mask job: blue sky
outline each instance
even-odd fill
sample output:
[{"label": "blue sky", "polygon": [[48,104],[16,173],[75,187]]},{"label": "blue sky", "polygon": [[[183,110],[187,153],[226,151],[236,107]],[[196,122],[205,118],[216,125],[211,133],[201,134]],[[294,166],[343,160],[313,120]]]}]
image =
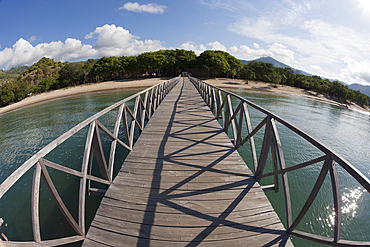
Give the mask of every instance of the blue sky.
[{"label": "blue sky", "polygon": [[328,78],[339,79],[348,83],[358,83],[370,86],[370,0],[202,0],[172,1],[156,0],[150,1],[86,0],[0,0],[0,68],[7,69],[21,65],[30,65],[45,56],[60,61],[75,61],[108,56],[137,55],[146,51],[181,48],[194,50],[198,55],[206,49],[223,50],[241,59],[250,60],[265,56],[270,56],[295,68]]}]

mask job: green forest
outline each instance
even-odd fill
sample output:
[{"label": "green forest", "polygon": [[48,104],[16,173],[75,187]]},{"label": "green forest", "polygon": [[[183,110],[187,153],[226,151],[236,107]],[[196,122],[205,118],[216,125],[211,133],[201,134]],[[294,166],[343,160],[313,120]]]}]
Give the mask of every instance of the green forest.
[{"label": "green forest", "polygon": [[177,76],[183,71],[191,71],[200,72],[212,78],[218,77],[244,79],[246,83],[250,80],[291,86],[309,90],[335,97],[344,103],[348,100],[356,102],[363,106],[369,106],[370,97],[358,91],[352,90],[338,81],[332,81],[315,76],[306,76],[302,74],[296,74],[291,68],[278,68],[269,63],[253,61],[243,66],[241,61],[226,52],[206,50],[198,56],[192,51],[177,49],[175,50],[162,50],[154,52],[146,52],[137,56],[103,57],[99,59],[90,59],[84,62],[63,63],[44,57],[30,67],[20,67],[10,72],[0,71],[0,75],[8,80],[0,84],[0,106],[4,106],[21,100],[29,95],[86,83],[91,83],[128,78],[145,77],[172,77]]}]

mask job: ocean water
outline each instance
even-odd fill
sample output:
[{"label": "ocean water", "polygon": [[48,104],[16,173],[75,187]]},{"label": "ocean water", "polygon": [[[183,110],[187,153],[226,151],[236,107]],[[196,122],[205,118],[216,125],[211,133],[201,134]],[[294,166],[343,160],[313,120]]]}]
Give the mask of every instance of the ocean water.
[{"label": "ocean water", "polygon": [[[264,93],[250,93],[243,91],[236,91],[235,93],[259,105],[283,118],[307,133],[337,153],[348,161],[370,179],[370,154],[369,150],[370,130],[369,113],[356,110],[350,110],[326,103],[312,100],[301,96],[268,94]],[[341,167],[337,166],[339,176],[342,205],[343,222],[342,229],[342,239],[351,240],[370,241],[370,194]],[[330,179],[330,175],[328,174],[323,185],[310,209],[296,229],[306,232],[329,237],[333,237],[334,219],[334,208],[332,191]],[[320,157],[323,153],[281,124],[277,123],[277,127],[283,150],[285,161],[287,167],[302,163]],[[320,172],[323,162],[288,173],[288,177],[292,204],[293,221],[305,203]],[[279,194],[272,191],[265,192],[286,227],[285,204],[282,183],[280,179],[280,184]],[[265,116],[251,107],[248,108],[253,129]],[[248,165],[252,170],[249,143],[246,143],[239,151]],[[320,246],[319,244],[293,237],[293,243],[297,246]],[[258,156],[261,149],[264,131],[260,131],[255,138]],[[261,181],[262,185],[273,184],[273,178],[266,178]],[[271,165],[266,167],[266,172],[272,171]]]},{"label": "ocean water", "polygon": [[[80,122],[108,106],[138,91],[117,91],[105,93],[89,94],[52,101],[28,107],[0,116],[0,182],[4,181],[14,170],[30,157],[53,140]],[[370,177],[370,154],[368,150],[370,137],[370,121],[367,113],[347,109],[297,96],[278,95],[237,91],[236,93],[282,117],[334,150],[368,177]],[[370,196],[361,186],[342,169],[338,167],[343,203],[343,224],[342,239],[370,241]],[[33,169],[31,169],[0,200],[0,215],[9,225],[1,230],[12,240],[32,240],[32,233],[30,205]],[[334,209],[329,175],[313,205],[296,229],[324,236],[333,236]],[[40,190],[41,232],[43,240],[75,234],[55,205],[43,182]],[[282,125],[277,124],[287,166],[291,166],[321,156],[321,152]],[[289,184],[292,198],[293,218],[297,215],[308,196],[321,168],[319,163],[288,174]],[[86,127],[45,157],[49,160],[76,169],[80,169],[86,136],[87,128]],[[51,176],[66,205],[77,221],[79,178],[49,169]],[[285,225],[285,208],[282,187],[279,193],[270,192],[266,193]],[[91,220],[100,201],[100,196],[87,197],[88,224]],[[116,110],[99,119],[112,133],[117,111]],[[253,128],[263,119],[264,115],[248,107]],[[252,163],[248,142],[239,150],[248,165]],[[299,246],[319,246],[314,243],[293,237],[294,245]],[[105,156],[108,157],[110,144],[109,139],[101,134]],[[127,152],[119,147],[120,156],[116,158],[116,173]],[[255,137],[258,155],[261,148],[263,133],[261,130]],[[270,179],[264,179],[261,184],[269,184],[274,182]],[[95,169],[92,174],[99,175],[99,170]],[[96,187],[105,188],[97,184],[92,185]]]}]

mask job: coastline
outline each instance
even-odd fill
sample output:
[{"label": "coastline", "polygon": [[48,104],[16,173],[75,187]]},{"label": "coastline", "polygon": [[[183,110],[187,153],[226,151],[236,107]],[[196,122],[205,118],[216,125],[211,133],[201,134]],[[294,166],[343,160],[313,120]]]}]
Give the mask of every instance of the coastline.
[{"label": "coastline", "polygon": [[41,103],[52,100],[73,96],[85,94],[89,93],[93,93],[107,91],[121,90],[128,89],[147,88],[169,79],[170,78],[137,78],[133,79],[126,79],[114,81],[110,81],[95,83],[84,84],[76,86],[64,88],[30,96],[18,102],[0,108],[0,115],[22,108],[36,104]]},{"label": "coastline", "polygon": [[[0,109],[0,115],[25,107],[35,104],[61,98],[79,95],[89,93],[129,89],[146,88],[171,78],[135,78],[133,79],[126,79],[114,81],[109,81],[98,83],[83,84],[78,86],[70,87],[34,95],[26,98],[20,101],[1,108]],[[319,95],[315,92],[293,87],[279,85],[275,88],[273,84],[269,83],[250,81],[245,85],[245,80],[218,78],[216,79],[209,79],[203,80],[206,82],[217,87],[235,90],[244,90],[255,91],[279,94],[296,95],[344,107],[344,104],[330,97],[320,94]],[[369,107],[365,108],[353,103],[348,108],[355,108],[366,112],[370,112]]]},{"label": "coastline", "polygon": [[[316,92],[299,88],[292,87],[284,85],[277,85],[277,87],[272,83],[259,82],[253,81],[249,81],[247,85],[245,80],[237,79],[215,78],[217,79],[209,79],[203,80],[206,82],[217,87],[226,89],[255,91],[262,92],[278,94],[295,95],[301,96],[315,100],[335,105],[346,108],[346,104],[326,95],[321,94],[317,94]],[[361,106],[352,102],[351,104],[347,103],[348,109],[355,109],[360,110],[366,112],[370,112],[370,108],[365,106],[366,107],[361,107]]]}]

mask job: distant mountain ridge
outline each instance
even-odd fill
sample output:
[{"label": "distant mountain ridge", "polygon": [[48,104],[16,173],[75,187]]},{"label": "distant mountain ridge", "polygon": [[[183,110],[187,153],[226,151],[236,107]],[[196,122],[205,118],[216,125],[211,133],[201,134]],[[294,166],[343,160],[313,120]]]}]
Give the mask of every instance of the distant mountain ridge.
[{"label": "distant mountain ridge", "polygon": [[296,69],[277,60],[271,57],[263,57],[253,60],[240,60],[242,64],[247,64],[252,61],[260,62],[260,61],[265,63],[269,63],[273,64],[274,67],[285,68],[289,68],[293,70],[295,74],[302,74],[308,76],[313,76],[313,75],[308,73],[301,70]]},{"label": "distant mountain ridge", "polygon": [[356,90],[357,92],[357,90],[369,96],[370,96],[370,86],[366,86],[355,83],[355,84],[348,85],[348,89],[349,88],[353,90]]},{"label": "distant mountain ridge", "polygon": [[[308,76],[313,76],[312,74],[296,69],[277,60],[271,57],[263,57],[253,60],[244,60],[240,59],[241,63],[243,64],[247,64],[250,62],[254,61],[259,62],[261,61],[265,63],[269,63],[273,64],[274,67],[285,68],[289,68],[293,70],[295,74],[302,74]],[[352,84],[350,85],[342,81],[338,81],[340,82],[346,86],[348,86],[348,88],[353,90],[357,90],[369,96],[370,96],[370,86],[366,86],[358,84],[359,83]],[[330,79],[328,80],[333,81],[334,81],[338,79]],[[324,77],[321,78],[325,79]]]}]

